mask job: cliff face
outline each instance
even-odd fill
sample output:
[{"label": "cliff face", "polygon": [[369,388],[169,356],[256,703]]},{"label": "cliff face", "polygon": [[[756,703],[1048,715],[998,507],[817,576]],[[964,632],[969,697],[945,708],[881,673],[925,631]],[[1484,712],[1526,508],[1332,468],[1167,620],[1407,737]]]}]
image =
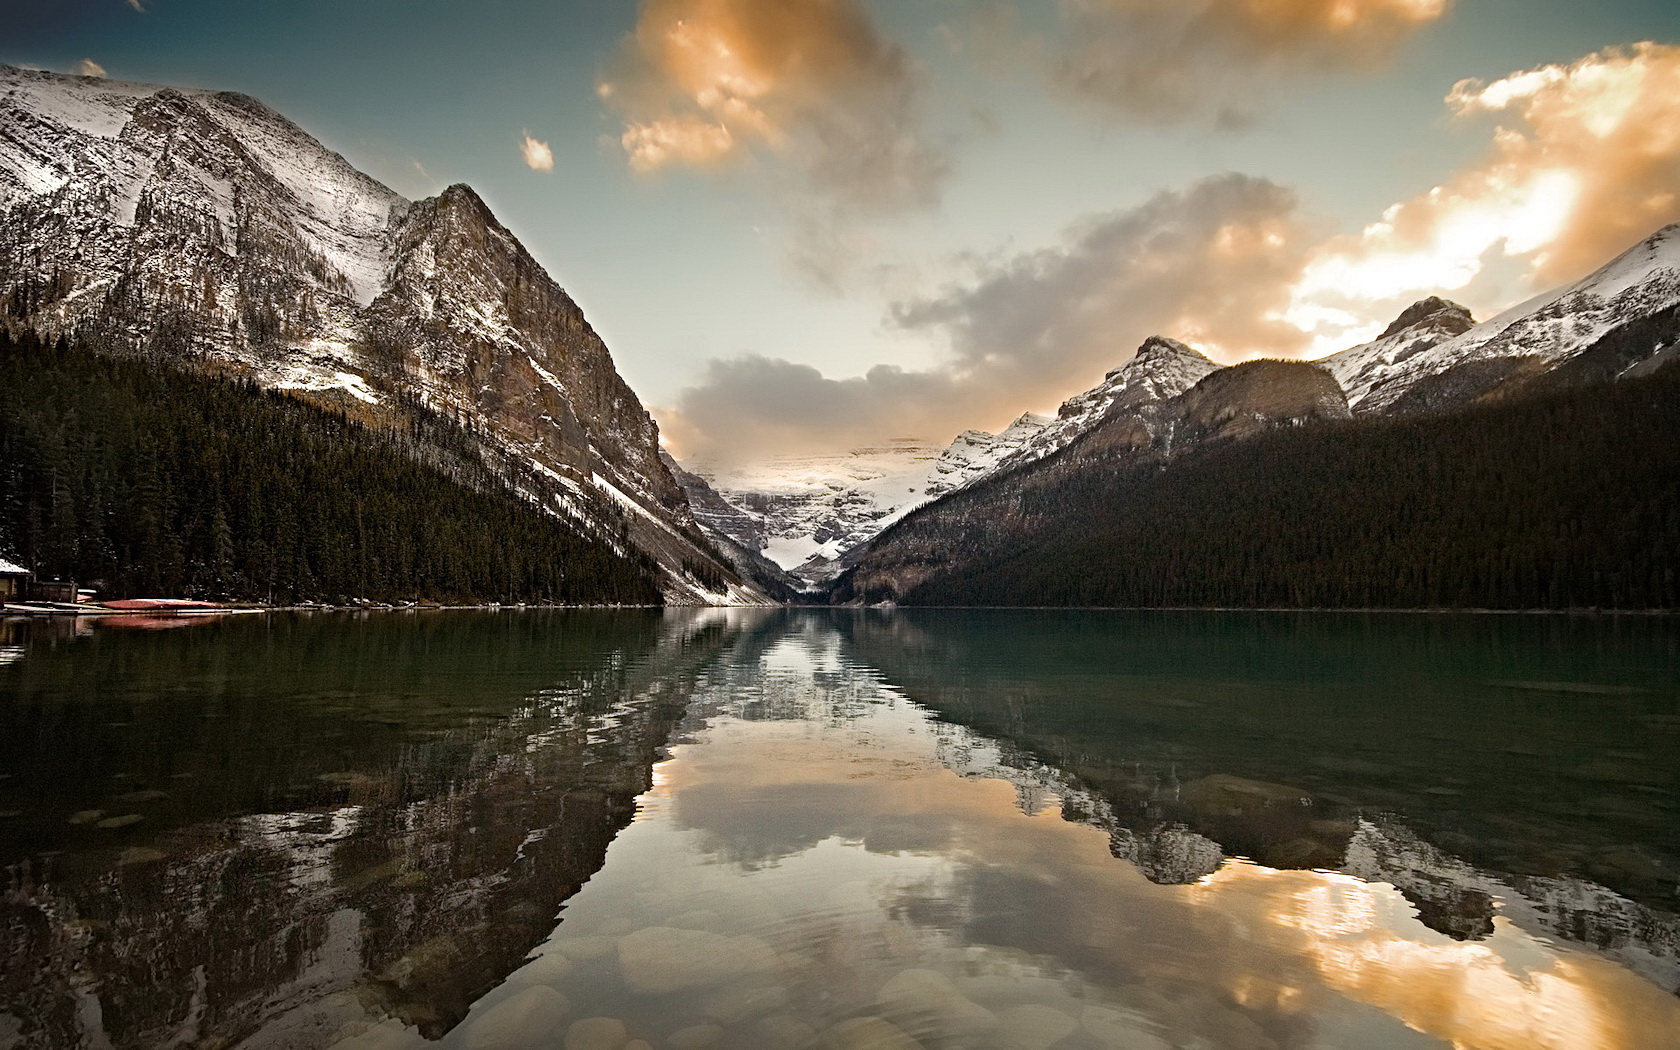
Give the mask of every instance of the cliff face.
[{"label": "cliff face", "polygon": [[682,489],[659,458],[657,426],[619,375],[606,347],[575,304],[470,188],[455,185],[433,199],[411,202],[359,172],[283,117],[247,96],[118,83],[0,67],[0,324],[50,337],[70,335],[112,352],[184,359],[341,408],[369,422],[400,427],[414,410],[446,415],[481,437],[484,456],[526,497],[653,557],[664,569],[664,589],[673,601],[763,601],[700,536]]}]

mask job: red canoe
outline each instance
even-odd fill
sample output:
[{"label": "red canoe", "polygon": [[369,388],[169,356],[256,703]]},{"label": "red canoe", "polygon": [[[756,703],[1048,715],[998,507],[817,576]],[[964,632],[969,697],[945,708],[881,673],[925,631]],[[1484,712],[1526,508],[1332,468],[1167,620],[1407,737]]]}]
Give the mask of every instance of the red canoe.
[{"label": "red canoe", "polygon": [[222,609],[222,605],[214,602],[182,599],[143,598],[112,601],[101,603],[102,608],[129,611],[186,610],[207,609]]}]

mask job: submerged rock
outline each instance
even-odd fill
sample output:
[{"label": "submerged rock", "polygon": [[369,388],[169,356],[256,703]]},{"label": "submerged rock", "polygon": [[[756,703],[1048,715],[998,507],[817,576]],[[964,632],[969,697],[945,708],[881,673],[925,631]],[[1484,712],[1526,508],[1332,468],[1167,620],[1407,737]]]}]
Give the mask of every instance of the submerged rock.
[{"label": "submerged rock", "polygon": [[943,974],[928,969],[907,969],[894,976],[877,992],[876,1001],[885,1015],[902,1027],[918,1033],[936,1033],[941,1038],[968,1040],[999,1027],[997,1016],[969,999]]},{"label": "submerged rock", "polygon": [[1079,1023],[1063,1012],[1050,1007],[1036,1004],[1029,1004],[1011,1008],[1003,1012],[1000,1017],[1005,1044],[1015,1050],[1047,1050],[1068,1037],[1079,1027]]},{"label": "submerged rock", "polygon": [[615,1018],[605,1017],[591,1017],[574,1022],[567,1031],[564,1044],[565,1050],[623,1050],[629,1041],[628,1032],[623,1022]]},{"label": "submerged rock", "polygon": [[1145,1029],[1146,1021],[1136,1012],[1094,1005],[1084,1008],[1080,1020],[1085,1031],[1103,1045],[1128,1050],[1168,1050],[1168,1044]]},{"label": "submerged rock", "polygon": [[763,1019],[758,1023],[757,1029],[767,1050],[805,1050],[817,1041],[817,1032],[812,1026],[787,1013],[779,1013]]},{"label": "submerged rock", "polygon": [[730,1024],[778,1009],[788,1002],[787,991],[779,986],[750,984],[733,985],[710,994],[702,1001],[701,1008],[708,1017],[725,1024]]},{"label": "submerged rock", "polygon": [[562,993],[545,986],[532,986],[512,995],[469,1022],[463,1044],[470,1050],[492,1050],[540,1044],[558,1026],[570,1009],[569,1001]]},{"label": "submerged rock", "polygon": [[825,1031],[822,1037],[823,1045],[830,1050],[924,1050],[923,1045],[886,1020],[875,1017],[863,1017],[845,1021]]}]

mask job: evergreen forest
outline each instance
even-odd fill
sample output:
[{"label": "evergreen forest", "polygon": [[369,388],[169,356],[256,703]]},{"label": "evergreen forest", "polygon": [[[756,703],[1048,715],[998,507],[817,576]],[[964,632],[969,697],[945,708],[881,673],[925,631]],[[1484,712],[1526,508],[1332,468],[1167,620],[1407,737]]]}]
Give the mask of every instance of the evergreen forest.
[{"label": "evergreen forest", "polygon": [[[967,505],[926,507],[889,530],[878,543],[908,532],[920,549],[946,552],[941,564],[897,601],[916,605],[1165,607],[1675,609],[1680,596],[1680,366],[1650,375],[1545,392],[1437,415],[1313,424],[1207,446],[1171,459],[1062,472],[1033,483],[1018,474],[1001,476],[954,497]],[[843,576],[836,591],[841,599],[877,600]],[[1011,524],[975,529],[977,521],[1002,515]]]},{"label": "evergreen forest", "polygon": [[377,427],[241,380],[214,377],[160,362],[118,357],[0,332],[0,552],[48,577],[73,578],[106,597],[167,596],[288,602],[345,599],[596,604],[659,604],[651,559],[624,555],[516,496],[508,480],[486,463],[466,429],[411,404],[402,406],[400,427]]}]

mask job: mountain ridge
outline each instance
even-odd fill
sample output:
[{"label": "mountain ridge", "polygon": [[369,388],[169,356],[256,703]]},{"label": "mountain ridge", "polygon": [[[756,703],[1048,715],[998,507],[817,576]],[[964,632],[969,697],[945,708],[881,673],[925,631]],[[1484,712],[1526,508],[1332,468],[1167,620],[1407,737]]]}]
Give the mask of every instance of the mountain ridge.
[{"label": "mountain ridge", "polygon": [[65,336],[112,352],[210,364],[373,422],[394,422],[393,406],[411,397],[478,434],[488,459],[520,465],[522,496],[608,540],[648,553],[662,566],[666,599],[679,603],[769,601],[703,538],[677,481],[659,458],[657,425],[616,371],[609,351],[575,304],[471,189],[459,184],[430,199],[410,201],[362,173],[270,107],[245,95],[67,76],[0,66],[0,320],[14,334],[27,330],[49,339]]}]

